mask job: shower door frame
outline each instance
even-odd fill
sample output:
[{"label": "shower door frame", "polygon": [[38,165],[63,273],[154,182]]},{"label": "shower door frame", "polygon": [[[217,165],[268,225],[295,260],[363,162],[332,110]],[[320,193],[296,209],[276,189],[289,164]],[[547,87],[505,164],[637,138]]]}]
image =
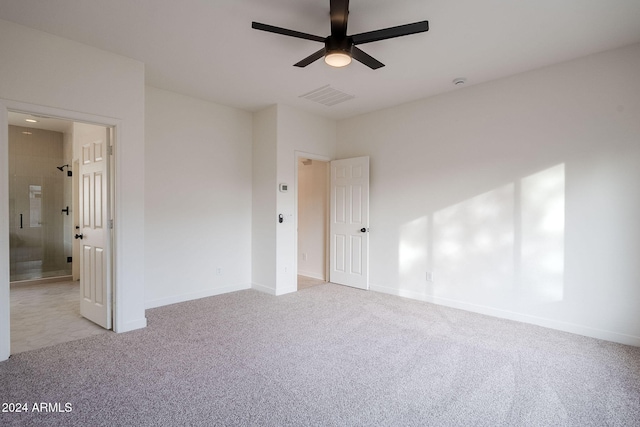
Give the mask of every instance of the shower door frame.
[{"label": "shower door frame", "polygon": [[[38,152],[42,151],[48,160],[58,165],[65,160],[63,150],[63,138],[61,132],[41,127],[32,132],[21,132],[20,127],[32,129],[30,124],[20,125],[13,135],[9,125],[10,163],[12,155],[22,156],[26,163],[19,162],[9,167],[10,223],[10,282],[46,283],[53,280],[72,279],[72,264],[64,258],[73,255],[65,246],[65,239],[72,236],[64,231],[72,226],[73,221],[68,211],[65,217],[65,196],[71,198],[72,180],[65,170],[51,171],[52,163],[46,165],[38,164],[36,153],[19,148],[23,143],[32,142]],[[40,218],[34,218],[32,193],[34,189],[40,191]],[[54,161],[54,154],[46,148],[55,143],[57,157]],[[15,203],[12,209],[11,200]],[[33,265],[38,262],[41,266]],[[12,146],[16,150],[12,153]]]}]

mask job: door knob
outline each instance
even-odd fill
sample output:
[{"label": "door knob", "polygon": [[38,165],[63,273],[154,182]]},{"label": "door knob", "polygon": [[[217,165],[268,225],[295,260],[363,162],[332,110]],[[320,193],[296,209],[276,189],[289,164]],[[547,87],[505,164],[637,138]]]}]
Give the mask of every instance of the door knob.
[{"label": "door knob", "polygon": [[360,232],[364,233],[369,231],[369,230],[368,228],[364,228],[364,227],[360,229]]},{"label": "door knob", "polygon": [[75,239],[83,239],[83,234],[75,234]]}]

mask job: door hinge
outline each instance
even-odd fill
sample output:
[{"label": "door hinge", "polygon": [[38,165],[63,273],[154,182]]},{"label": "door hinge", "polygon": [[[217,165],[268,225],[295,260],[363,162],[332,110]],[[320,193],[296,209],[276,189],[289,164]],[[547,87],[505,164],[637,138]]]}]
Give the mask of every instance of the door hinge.
[{"label": "door hinge", "polygon": [[114,226],[113,219],[110,219],[109,222],[109,228],[112,229],[113,229],[113,224]]},{"label": "door hinge", "polygon": [[113,147],[114,146],[110,145],[107,147],[107,151],[108,155],[113,155]]}]

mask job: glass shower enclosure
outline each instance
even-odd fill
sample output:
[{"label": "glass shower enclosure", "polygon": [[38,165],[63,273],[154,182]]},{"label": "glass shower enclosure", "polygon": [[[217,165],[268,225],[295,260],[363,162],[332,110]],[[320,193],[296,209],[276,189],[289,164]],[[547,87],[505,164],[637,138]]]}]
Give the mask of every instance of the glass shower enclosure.
[{"label": "glass shower enclosure", "polygon": [[71,243],[72,215],[70,211],[72,196],[72,175],[69,165],[72,152],[71,144],[62,132],[9,125],[9,149],[10,269],[10,281],[15,282],[54,277],[70,276],[72,272]]}]

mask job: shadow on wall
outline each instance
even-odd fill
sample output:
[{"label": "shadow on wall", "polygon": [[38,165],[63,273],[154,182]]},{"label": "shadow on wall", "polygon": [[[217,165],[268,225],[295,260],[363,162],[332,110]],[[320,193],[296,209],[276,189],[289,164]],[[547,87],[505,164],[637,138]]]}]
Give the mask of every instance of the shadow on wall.
[{"label": "shadow on wall", "polygon": [[488,305],[498,308],[513,308],[522,304],[560,302],[564,297],[565,174],[565,164],[555,166],[404,224],[400,230],[399,253],[400,295],[444,298]]}]

